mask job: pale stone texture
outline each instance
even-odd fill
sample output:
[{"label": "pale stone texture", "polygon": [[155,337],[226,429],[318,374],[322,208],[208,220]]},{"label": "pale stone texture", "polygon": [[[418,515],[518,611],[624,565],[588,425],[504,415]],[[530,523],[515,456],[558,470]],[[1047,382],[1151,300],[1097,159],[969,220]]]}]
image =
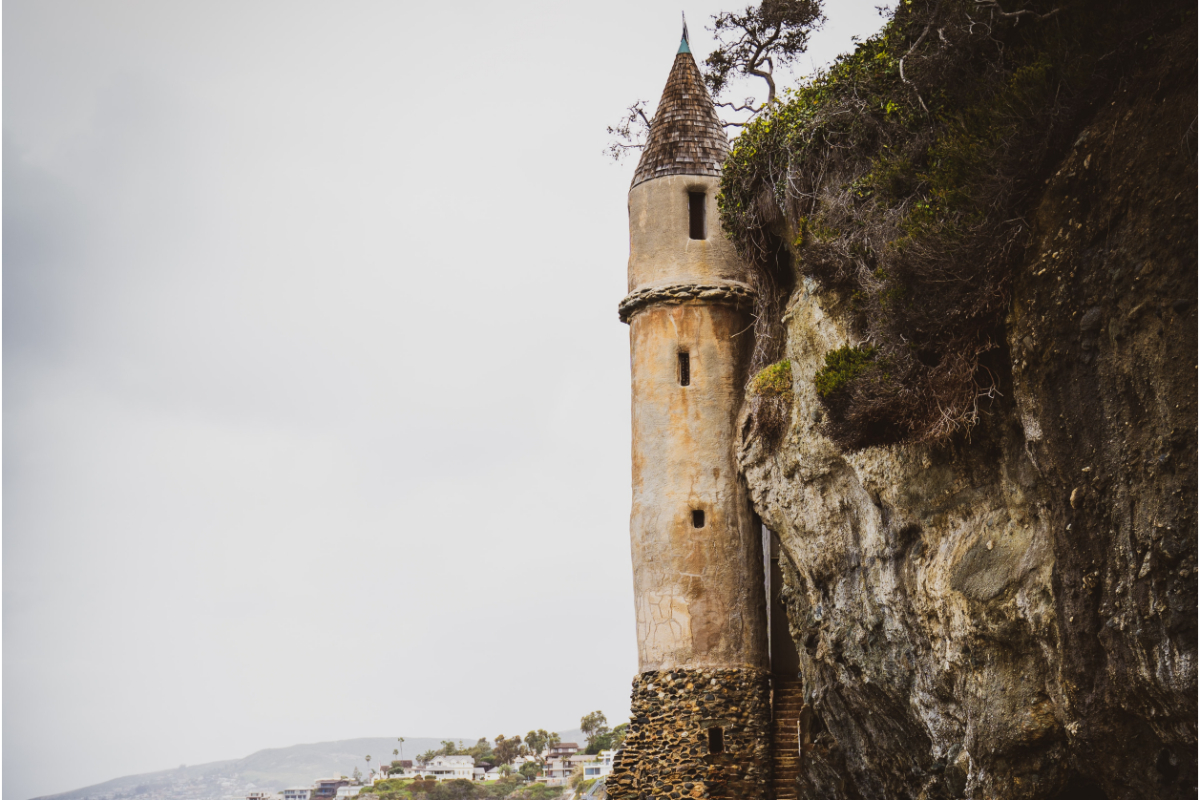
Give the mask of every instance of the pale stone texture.
[{"label": "pale stone texture", "polygon": [[[633,445],[633,495],[631,531],[640,667],[642,671],[678,667],[765,667],[767,650],[761,538],[738,475],[733,452],[734,422],[744,380],[745,351],[749,336],[735,336],[748,325],[747,314],[730,307],[692,302],[684,305],[654,305],[635,314],[631,321]],[[691,355],[691,383],[685,387],[678,382],[679,352]],[[704,528],[694,528],[692,514],[697,510],[705,512]]]},{"label": "pale stone texture", "polygon": [[[719,188],[719,178],[693,175],[672,175],[641,183],[631,189],[628,198],[630,229],[629,292],[670,283],[708,283],[724,281],[745,281],[745,268],[737,258],[732,245],[721,230],[716,195]],[[689,239],[688,192],[706,191],[706,217],[707,239]]]}]

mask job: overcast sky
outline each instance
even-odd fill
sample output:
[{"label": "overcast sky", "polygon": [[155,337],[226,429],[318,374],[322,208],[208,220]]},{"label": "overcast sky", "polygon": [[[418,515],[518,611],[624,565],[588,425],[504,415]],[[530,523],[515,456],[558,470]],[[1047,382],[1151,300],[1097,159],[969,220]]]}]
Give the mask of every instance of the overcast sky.
[{"label": "overcast sky", "polygon": [[[4,338],[3,791],[14,800],[81,787],[120,775],[243,756],[261,748],[361,736],[490,736],[569,727],[597,707],[614,723],[625,718],[636,659],[629,550],[629,387],[627,330],[615,314],[626,285],[626,194],[635,161],[617,165],[603,158],[607,126],[637,97],[657,101],[679,41],[678,3],[435,2],[5,0],[3,34]],[[835,2],[802,74],[880,27],[875,0]],[[712,48],[705,24],[722,2],[686,6],[698,59]]]}]

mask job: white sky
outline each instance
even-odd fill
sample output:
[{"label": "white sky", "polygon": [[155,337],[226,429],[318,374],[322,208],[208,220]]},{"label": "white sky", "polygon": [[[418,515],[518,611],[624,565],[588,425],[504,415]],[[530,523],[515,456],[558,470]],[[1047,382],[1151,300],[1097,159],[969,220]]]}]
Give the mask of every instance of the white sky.
[{"label": "white sky", "polygon": [[[4,227],[3,791],[18,800],[134,773],[243,756],[261,748],[361,736],[488,736],[573,727],[594,708],[621,722],[636,664],[628,541],[629,479],[628,331],[616,318],[628,252],[625,197],[635,164],[605,161],[606,128],[634,98],[657,101],[679,41],[678,3],[464,3],[251,1],[6,0],[3,25]],[[833,0],[810,63],[823,64],[881,25],[872,0]],[[697,58],[711,49],[707,20],[728,3],[704,2],[686,6]]]}]

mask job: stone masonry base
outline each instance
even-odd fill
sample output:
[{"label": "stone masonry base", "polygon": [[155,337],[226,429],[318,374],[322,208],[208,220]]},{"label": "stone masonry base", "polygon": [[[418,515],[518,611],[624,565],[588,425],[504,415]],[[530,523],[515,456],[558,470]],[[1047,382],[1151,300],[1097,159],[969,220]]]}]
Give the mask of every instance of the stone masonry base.
[{"label": "stone masonry base", "polygon": [[605,784],[609,800],[771,800],[770,694],[768,673],[751,669],[676,669],[642,673],[633,682],[630,729]]}]

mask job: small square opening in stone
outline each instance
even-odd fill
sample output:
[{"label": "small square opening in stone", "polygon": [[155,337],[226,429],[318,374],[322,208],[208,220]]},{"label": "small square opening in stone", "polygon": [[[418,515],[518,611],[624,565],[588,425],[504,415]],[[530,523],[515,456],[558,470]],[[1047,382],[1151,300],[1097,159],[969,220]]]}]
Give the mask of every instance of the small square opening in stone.
[{"label": "small square opening in stone", "polygon": [[707,728],[708,748],[710,753],[719,753],[724,752],[724,743],[723,728],[719,726],[715,726]]},{"label": "small square opening in stone", "polygon": [[703,528],[705,525],[705,511],[698,509],[692,511],[692,520],[694,528]]}]

